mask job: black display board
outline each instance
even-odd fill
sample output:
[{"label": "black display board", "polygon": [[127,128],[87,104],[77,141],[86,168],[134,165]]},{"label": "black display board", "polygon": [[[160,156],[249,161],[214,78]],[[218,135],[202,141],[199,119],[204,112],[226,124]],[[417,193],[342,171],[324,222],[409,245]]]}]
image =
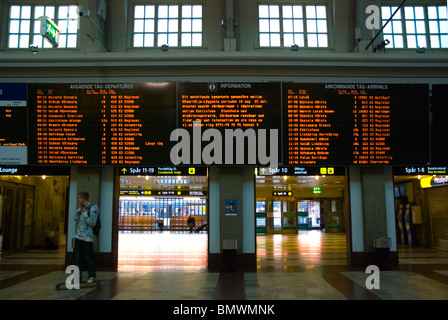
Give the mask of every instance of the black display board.
[{"label": "black display board", "polygon": [[429,163],[429,85],[409,84],[311,84],[287,83],[283,86],[283,126],[285,130],[283,136],[283,165],[384,165],[422,165]]},{"label": "black display board", "polygon": [[431,163],[439,165],[448,163],[448,139],[447,141],[448,131],[447,123],[448,115],[448,85],[432,85],[432,96],[431,100],[432,104],[432,140],[432,156]]},{"label": "black display board", "polygon": [[28,88],[30,136],[29,151],[29,164],[76,165],[122,165],[163,164],[170,163],[169,155],[171,147],[169,133],[176,128],[176,83],[139,83],[137,84],[30,84]]},{"label": "black display board", "polygon": [[[274,158],[280,163],[281,138],[281,83],[178,83],[178,123],[179,127],[187,130],[192,138],[191,163],[198,164],[225,164],[229,165],[236,164],[255,164],[264,163],[263,155],[270,156],[271,142],[277,144],[277,151]],[[219,157],[215,152],[209,152],[212,156],[211,163],[207,163],[206,157],[200,157],[209,142],[203,142],[200,147],[196,144],[197,140],[193,133],[193,124],[196,120],[201,122],[201,134],[208,129],[216,129],[220,131],[222,148],[217,151],[222,153]],[[246,137],[244,141],[244,150],[238,149],[236,140],[227,139],[226,131],[241,129],[245,133],[255,132],[256,141],[252,142]],[[271,130],[277,130],[277,140],[271,134]],[[238,155],[244,151],[244,161],[239,160]],[[266,139],[261,139],[260,130],[264,130]],[[252,146],[257,154],[250,153],[252,157],[248,156]],[[260,158],[260,147],[266,150]]]},{"label": "black display board", "polygon": [[[277,159],[273,166],[324,167],[359,165],[428,165],[430,160],[429,115],[429,86],[425,84],[354,84],[250,83],[156,83],[68,84],[28,84],[28,163],[34,165],[118,165],[122,166],[193,165],[273,165],[262,161]],[[440,138],[443,134],[443,121],[446,117],[446,88],[434,86],[433,99],[434,124],[433,157],[442,163],[447,163],[446,142]],[[185,155],[179,149],[179,133],[173,134],[174,129],[184,129],[188,134],[189,155],[187,161],[179,163],[172,161],[173,151],[179,157]],[[213,135],[203,136],[209,128],[220,134],[220,151]],[[226,132],[239,130],[245,137],[227,139]],[[276,143],[278,148],[277,157],[270,156],[270,147]],[[194,121],[201,121],[200,131],[193,127]],[[260,138],[261,130],[265,130],[266,141]],[[274,130],[277,134],[277,140],[270,139]],[[17,130],[16,126],[8,125],[8,130]],[[250,133],[254,131],[256,138],[251,140]],[[20,130],[19,138],[27,130]]]}]

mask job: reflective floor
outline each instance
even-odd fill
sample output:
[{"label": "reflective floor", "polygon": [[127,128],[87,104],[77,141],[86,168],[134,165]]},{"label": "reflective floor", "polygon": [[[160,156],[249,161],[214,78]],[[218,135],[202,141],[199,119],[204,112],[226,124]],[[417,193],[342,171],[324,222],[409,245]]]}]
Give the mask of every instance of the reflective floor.
[{"label": "reflective floor", "polygon": [[207,269],[208,235],[205,233],[181,233],[165,231],[163,232],[152,232],[148,233],[120,232],[119,237],[118,271],[130,271],[134,270],[143,271],[170,269],[196,270]]},{"label": "reflective floor", "polygon": [[267,269],[266,267],[281,267],[286,268],[295,266],[326,265],[346,265],[346,237],[344,233],[327,233],[316,230],[310,231],[300,231],[298,235],[294,234],[257,235],[257,265],[258,269]]},{"label": "reflective floor", "polygon": [[67,276],[64,272],[64,253],[60,251],[34,250],[4,256],[0,263],[0,300],[13,299],[53,299],[70,300],[75,299],[158,300],[163,299],[186,300],[258,300],[262,299],[305,300],[368,300],[425,299],[448,300],[448,252],[433,249],[399,246],[400,267],[396,270],[380,272],[380,290],[367,290],[365,283],[368,274],[363,270],[346,266],[345,234],[330,234],[318,231],[304,231],[296,235],[257,235],[257,272],[242,272],[228,273],[210,272],[206,269],[207,261],[207,235],[183,233],[120,233],[118,272],[97,271],[97,276],[103,283],[101,288],[88,288],[77,290],[55,290],[55,283],[64,281]]}]

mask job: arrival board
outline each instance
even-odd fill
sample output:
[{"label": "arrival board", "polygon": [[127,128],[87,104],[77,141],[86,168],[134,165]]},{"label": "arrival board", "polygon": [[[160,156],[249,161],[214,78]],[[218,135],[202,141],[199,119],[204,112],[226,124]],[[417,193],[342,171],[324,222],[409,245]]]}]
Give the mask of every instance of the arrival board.
[{"label": "arrival board", "polygon": [[283,165],[388,165],[427,164],[429,160],[429,85],[369,84],[288,84],[283,84]]}]

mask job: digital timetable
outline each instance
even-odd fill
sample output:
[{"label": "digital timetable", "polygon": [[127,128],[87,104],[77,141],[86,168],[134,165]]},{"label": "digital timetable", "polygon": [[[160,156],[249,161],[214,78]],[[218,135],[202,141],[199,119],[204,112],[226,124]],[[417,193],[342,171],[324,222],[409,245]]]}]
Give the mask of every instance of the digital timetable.
[{"label": "digital timetable", "polygon": [[26,84],[0,84],[0,164],[27,164],[27,88]]},{"label": "digital timetable", "polygon": [[[277,135],[265,135],[267,147],[273,142],[278,144],[278,164],[282,166],[303,167],[323,167],[367,165],[419,166],[432,164],[433,159],[443,162],[446,150],[435,135],[444,132],[444,89],[434,85],[433,112],[439,116],[430,124],[429,84],[315,83],[273,82],[251,83],[232,83],[158,82],[154,83],[70,83],[0,84],[0,164],[61,165],[115,165],[124,167],[172,165],[171,157],[173,148],[179,142],[171,138],[176,129],[193,130],[193,123],[200,120],[202,132],[212,128],[224,137],[226,132],[239,130],[244,133],[237,137],[239,145],[244,141],[246,154],[260,147],[259,130],[276,131]],[[255,143],[243,134],[248,130],[254,131],[257,138]],[[222,155],[230,151],[223,138]],[[265,164],[246,161],[242,164],[266,165]],[[203,146],[212,141],[199,139]],[[234,143],[233,158],[238,151]],[[270,141],[272,137],[278,137],[278,141]],[[189,143],[196,141],[194,135]]]},{"label": "digital timetable", "polygon": [[429,163],[429,94],[428,85],[367,84],[284,84],[283,89],[283,125],[286,129],[283,135],[283,160],[285,165],[380,165]]},{"label": "digital timetable", "polygon": [[29,85],[29,95],[31,127],[30,162],[37,164],[80,165],[136,165],[148,163],[165,163],[169,160],[170,142],[168,133],[176,128],[176,118],[175,83],[144,83],[142,84],[83,84]]}]

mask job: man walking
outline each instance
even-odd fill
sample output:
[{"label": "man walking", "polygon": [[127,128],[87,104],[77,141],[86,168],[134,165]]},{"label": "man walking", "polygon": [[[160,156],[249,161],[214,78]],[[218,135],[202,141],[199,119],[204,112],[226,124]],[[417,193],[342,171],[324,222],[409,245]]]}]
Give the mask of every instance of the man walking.
[{"label": "man walking", "polygon": [[87,264],[88,276],[89,277],[87,283],[92,283],[96,281],[96,269],[93,250],[94,234],[93,229],[97,223],[99,212],[99,208],[95,205],[91,204],[89,200],[89,193],[83,191],[78,193],[78,201],[80,205],[76,213],[75,219],[77,223],[75,238],[75,243],[74,250],[75,260],[80,272],[80,280],[81,282],[83,269],[86,260]]}]

